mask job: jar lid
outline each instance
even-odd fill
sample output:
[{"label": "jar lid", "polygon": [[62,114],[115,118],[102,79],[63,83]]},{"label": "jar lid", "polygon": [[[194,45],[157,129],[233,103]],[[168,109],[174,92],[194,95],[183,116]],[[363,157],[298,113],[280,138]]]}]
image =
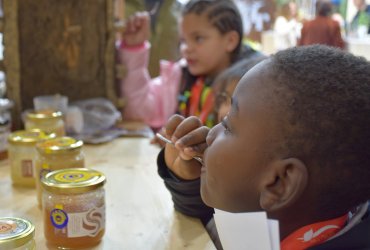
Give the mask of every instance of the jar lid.
[{"label": "jar lid", "polygon": [[37,120],[35,121],[43,120],[54,119],[63,117],[63,115],[61,111],[57,111],[48,109],[47,110],[31,111],[26,114],[26,117],[31,120]]},{"label": "jar lid", "polygon": [[0,249],[12,249],[17,248],[25,244],[30,241],[34,237],[35,229],[34,225],[29,221],[21,218],[11,217],[0,217]]},{"label": "jar lid", "polygon": [[71,152],[81,149],[83,145],[83,141],[70,137],[57,137],[55,138],[37,143],[36,147],[38,151],[42,154],[59,154]]},{"label": "jar lid", "polygon": [[42,180],[42,185],[44,189],[52,193],[63,194],[76,194],[88,192],[94,190],[103,186],[106,182],[106,178],[104,174],[98,171],[90,169],[84,168],[69,168],[49,172]]},{"label": "jar lid", "polygon": [[42,131],[37,129],[32,129],[34,130],[22,130],[16,131],[12,133],[8,136],[8,142],[11,144],[34,144],[40,141],[50,139],[55,137],[56,136],[54,133],[48,134]]}]

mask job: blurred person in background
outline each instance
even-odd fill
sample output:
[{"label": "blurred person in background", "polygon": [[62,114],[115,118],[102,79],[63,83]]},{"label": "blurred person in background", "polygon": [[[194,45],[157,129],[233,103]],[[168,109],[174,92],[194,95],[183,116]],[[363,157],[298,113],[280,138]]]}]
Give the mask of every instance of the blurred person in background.
[{"label": "blurred person in background", "polygon": [[279,8],[278,15],[275,21],[274,27],[274,31],[275,39],[274,38],[275,47],[278,51],[281,50],[296,46],[297,40],[299,36],[301,27],[300,23],[296,20],[297,12],[297,5],[293,2],[289,2],[284,4]]},{"label": "blurred person in background", "polygon": [[322,44],[339,48],[344,49],[345,45],[342,38],[340,26],[338,22],[331,17],[332,11],[332,5],[330,1],[326,0],[318,0],[316,3],[316,16],[313,20],[305,22],[301,31],[301,37],[298,42],[298,45],[302,46],[303,45]]},{"label": "blurred person in background", "polygon": [[[351,28],[353,31],[357,31],[359,33],[370,34],[370,5],[367,5],[365,0],[353,0],[353,2],[357,10],[357,12],[353,19],[351,23]],[[362,33],[361,30],[365,30]]]},{"label": "blurred person in background", "polygon": [[123,35],[119,50],[119,61],[126,66],[127,74],[120,82],[121,94],[127,101],[123,111],[125,120],[143,121],[156,131],[161,129],[171,115],[176,112],[184,116],[196,116],[200,117],[204,125],[212,127],[216,120],[213,114],[214,97],[211,87],[215,78],[223,71],[242,58],[250,57],[260,54],[248,46],[243,44],[243,27],[241,17],[236,5],[231,0],[192,0],[185,5],[179,21],[179,28],[181,36],[181,48],[182,60],[176,61],[161,60],[160,64],[161,68],[159,77],[151,78],[148,73],[148,58],[150,46],[149,40],[150,36],[150,18],[147,12],[139,12],[128,18],[127,27]]},{"label": "blurred person in background", "polygon": [[150,30],[151,34],[150,39],[151,46],[149,64],[148,69],[151,77],[155,77],[159,75],[159,61],[163,59],[171,61],[175,61],[180,58],[179,47],[179,43],[178,18],[181,14],[181,10],[183,6],[180,1],[174,0],[125,0],[124,16],[128,17],[139,11],[148,11],[151,19]]}]

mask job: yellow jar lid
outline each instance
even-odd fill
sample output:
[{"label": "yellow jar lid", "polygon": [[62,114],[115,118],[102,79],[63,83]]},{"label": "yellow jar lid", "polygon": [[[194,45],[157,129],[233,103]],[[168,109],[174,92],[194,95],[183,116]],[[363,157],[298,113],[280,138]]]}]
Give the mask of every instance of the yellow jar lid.
[{"label": "yellow jar lid", "polygon": [[92,169],[82,168],[67,168],[69,169],[64,169],[53,171],[47,174],[42,181],[42,185],[44,189],[52,193],[61,194],[78,194],[88,192],[94,190],[103,186],[106,182],[106,178],[104,174],[98,171]]},{"label": "yellow jar lid", "polygon": [[11,217],[0,217],[0,249],[12,249],[17,248],[25,244],[31,240],[34,236],[35,232],[35,228],[33,224],[29,221],[21,218]]},{"label": "yellow jar lid", "polygon": [[26,118],[27,116],[27,119],[33,120],[35,121],[52,119],[61,118],[63,117],[63,115],[61,111],[49,110],[49,109],[47,110],[31,111],[27,113]]},{"label": "yellow jar lid", "polygon": [[54,133],[48,134],[42,131],[37,129],[32,129],[34,130],[22,130],[16,131],[12,133],[8,136],[8,142],[11,144],[19,144],[17,145],[23,144],[21,145],[27,144],[31,144],[29,145],[35,144],[40,141],[46,140],[48,139],[55,138],[56,135]]},{"label": "yellow jar lid", "polygon": [[83,141],[70,137],[57,137],[52,139],[45,141],[40,142],[36,144],[36,147],[38,151],[42,154],[59,154],[73,152],[81,149],[83,145]]}]

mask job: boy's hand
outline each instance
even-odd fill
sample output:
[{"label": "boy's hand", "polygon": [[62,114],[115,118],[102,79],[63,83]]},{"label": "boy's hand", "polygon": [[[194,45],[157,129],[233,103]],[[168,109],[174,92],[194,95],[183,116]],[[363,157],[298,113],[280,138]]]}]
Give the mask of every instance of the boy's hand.
[{"label": "boy's hand", "polygon": [[[151,139],[150,144],[160,146],[158,147],[162,148],[166,146],[166,142],[163,141],[157,138],[159,137],[155,136]],[[165,133],[165,129],[163,128],[161,128],[159,132],[158,130],[158,133],[164,136],[166,136]]]},{"label": "boy's hand", "polygon": [[175,145],[167,144],[165,150],[165,161],[167,165],[175,175],[184,180],[192,180],[200,177],[201,164],[192,158],[195,156],[202,156],[207,146],[206,141],[206,137],[210,128],[204,127],[198,117],[191,117],[185,118],[178,115],[174,115],[169,120],[166,126],[166,132],[167,138],[170,138]]},{"label": "boy's hand", "polygon": [[149,39],[150,35],[150,17],[148,12],[138,12],[131,16],[129,17],[126,22],[125,29],[123,33],[123,41],[126,46],[135,46],[143,44],[145,41]]}]

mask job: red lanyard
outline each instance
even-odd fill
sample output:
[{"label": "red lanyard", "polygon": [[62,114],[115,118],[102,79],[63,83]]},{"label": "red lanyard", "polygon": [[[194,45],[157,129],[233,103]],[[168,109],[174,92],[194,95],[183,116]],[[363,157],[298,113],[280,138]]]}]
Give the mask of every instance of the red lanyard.
[{"label": "red lanyard", "polygon": [[333,219],[308,225],[301,228],[297,230],[284,239],[281,243],[281,250],[303,250],[313,246],[317,245],[326,241],[333,236],[343,228],[346,223],[348,219],[348,213],[346,215]]}]

